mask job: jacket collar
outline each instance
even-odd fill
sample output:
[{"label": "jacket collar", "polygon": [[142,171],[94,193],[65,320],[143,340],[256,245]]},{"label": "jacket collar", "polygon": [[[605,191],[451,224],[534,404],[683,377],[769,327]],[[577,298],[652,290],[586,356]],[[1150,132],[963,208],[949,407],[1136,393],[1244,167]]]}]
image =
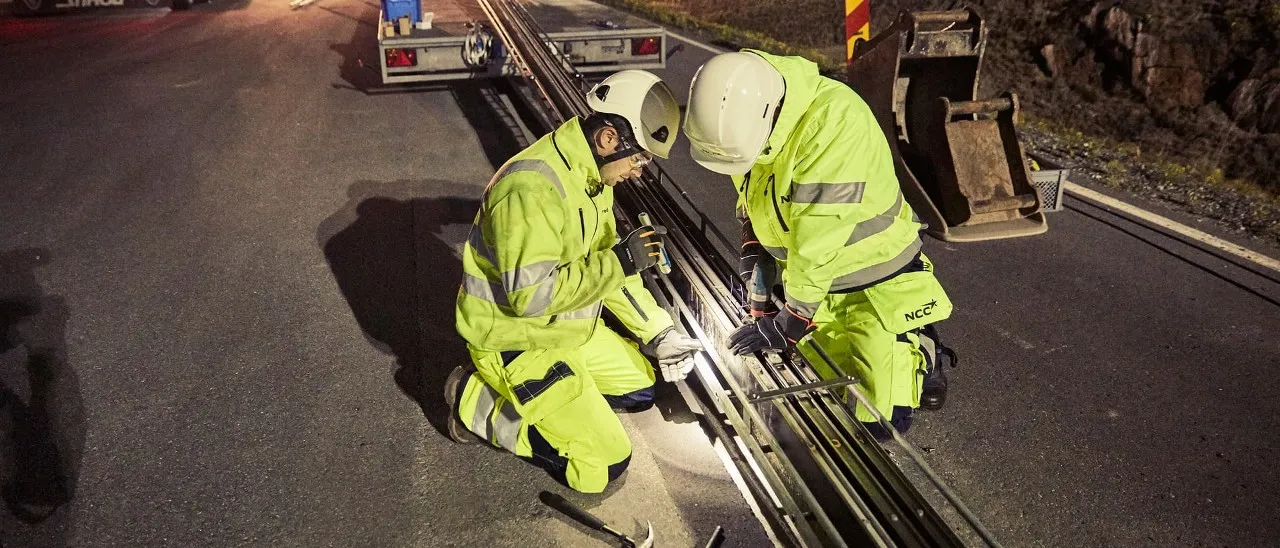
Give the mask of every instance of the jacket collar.
[{"label": "jacket collar", "polygon": [[755,163],[771,164],[789,139],[816,96],[816,91],[822,80],[816,63],[797,56],[778,56],[756,50],[747,49],[743,51],[759,55],[780,72],[785,82],[785,93],[782,108],[765,147]]},{"label": "jacket collar", "polygon": [[598,190],[601,184],[601,177],[590,144],[581,127],[579,118],[574,117],[555,130],[552,135],[552,143],[558,153],[563,166],[575,176],[564,182],[568,186],[574,186],[589,193],[594,190]]}]

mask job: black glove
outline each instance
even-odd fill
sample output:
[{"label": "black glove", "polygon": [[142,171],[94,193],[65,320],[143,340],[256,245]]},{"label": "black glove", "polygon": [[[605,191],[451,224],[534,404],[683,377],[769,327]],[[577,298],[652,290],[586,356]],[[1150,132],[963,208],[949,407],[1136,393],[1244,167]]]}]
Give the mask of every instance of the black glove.
[{"label": "black glove", "polygon": [[817,327],[812,321],[796,314],[789,307],[785,307],[776,315],[762,317],[751,323],[747,323],[730,335],[730,348],[736,355],[744,355],[759,351],[784,351]]},{"label": "black glove", "polygon": [[661,234],[665,234],[665,228],[646,225],[635,229],[612,248],[613,252],[618,258],[626,275],[631,275],[657,265],[661,257],[660,248],[662,244]]}]

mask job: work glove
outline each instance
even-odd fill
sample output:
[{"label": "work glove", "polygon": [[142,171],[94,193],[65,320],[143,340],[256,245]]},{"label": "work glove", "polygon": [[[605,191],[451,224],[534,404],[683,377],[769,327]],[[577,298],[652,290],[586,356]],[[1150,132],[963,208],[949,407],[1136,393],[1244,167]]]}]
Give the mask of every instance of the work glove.
[{"label": "work glove", "polygon": [[625,275],[631,275],[655,266],[660,262],[662,241],[661,235],[666,233],[664,228],[645,225],[632,231],[612,248],[622,266]]},{"label": "work glove", "polygon": [[680,333],[673,328],[668,328],[655,337],[647,344],[642,347],[644,353],[657,359],[663,379],[668,382],[676,382],[684,379],[694,367],[694,358],[699,351],[703,350],[702,344],[696,340]]},{"label": "work glove", "polygon": [[747,323],[731,334],[729,344],[731,350],[738,355],[747,355],[758,351],[779,352],[787,350],[816,327],[811,320],[793,312],[790,307],[785,307],[775,315],[759,317],[756,321]]}]

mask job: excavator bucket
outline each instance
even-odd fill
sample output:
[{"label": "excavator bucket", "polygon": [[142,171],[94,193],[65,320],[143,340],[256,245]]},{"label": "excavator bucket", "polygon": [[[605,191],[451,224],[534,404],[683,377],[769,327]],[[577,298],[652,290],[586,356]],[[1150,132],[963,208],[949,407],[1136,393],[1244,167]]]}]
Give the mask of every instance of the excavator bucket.
[{"label": "excavator bucket", "polygon": [[1011,93],[984,100],[977,99],[979,70],[986,43],[986,29],[980,15],[972,9],[936,12],[903,12],[892,26],[856,48],[848,69],[850,84],[872,108],[889,140],[903,193],[927,226],[928,234],[945,241],[978,241],[1040,234],[1047,230],[1042,197],[1032,183],[1028,163],[1014,125],[1019,108],[1017,96]]}]

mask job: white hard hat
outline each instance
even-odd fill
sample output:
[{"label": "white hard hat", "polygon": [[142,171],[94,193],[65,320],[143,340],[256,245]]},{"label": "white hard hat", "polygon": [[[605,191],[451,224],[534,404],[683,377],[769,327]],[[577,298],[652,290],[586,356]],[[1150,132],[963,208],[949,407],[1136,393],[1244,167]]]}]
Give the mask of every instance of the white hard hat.
[{"label": "white hard hat", "polygon": [[639,147],[661,158],[667,158],[679,131],[680,118],[679,103],[670,89],[657,75],[641,70],[624,70],[611,75],[592,88],[587,95],[588,106],[597,112],[617,115],[627,120]]},{"label": "white hard hat", "polygon": [[734,52],[716,55],[699,68],[691,83],[684,126],[685,133],[691,143],[691,158],[708,169],[721,174],[738,175],[749,171],[770,136],[776,110],[785,93],[785,83],[780,72],[758,55],[744,52]]}]

